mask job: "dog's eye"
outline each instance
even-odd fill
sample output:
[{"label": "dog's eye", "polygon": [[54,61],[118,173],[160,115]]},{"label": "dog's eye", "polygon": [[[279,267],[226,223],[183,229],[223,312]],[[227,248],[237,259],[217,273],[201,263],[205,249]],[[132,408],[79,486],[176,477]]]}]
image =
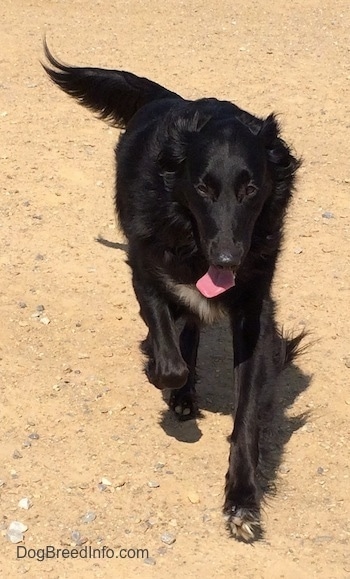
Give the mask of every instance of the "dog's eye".
[{"label": "dog's eye", "polygon": [[209,195],[208,194],[208,190],[207,186],[203,183],[199,183],[196,187],[196,189],[200,195],[205,196]]},{"label": "dog's eye", "polygon": [[246,199],[250,199],[254,197],[255,197],[256,193],[257,193],[258,189],[254,184],[253,182],[249,182],[245,184],[242,184],[238,191],[237,190],[236,196],[239,203],[241,203]]},{"label": "dog's eye", "polygon": [[214,200],[216,197],[215,193],[213,189],[202,182],[201,182],[195,186],[196,190],[199,194],[201,196],[206,199]]},{"label": "dog's eye", "polygon": [[246,187],[246,190],[245,195],[247,198],[251,198],[255,196],[257,192],[258,189],[257,188],[253,183],[249,183]]}]

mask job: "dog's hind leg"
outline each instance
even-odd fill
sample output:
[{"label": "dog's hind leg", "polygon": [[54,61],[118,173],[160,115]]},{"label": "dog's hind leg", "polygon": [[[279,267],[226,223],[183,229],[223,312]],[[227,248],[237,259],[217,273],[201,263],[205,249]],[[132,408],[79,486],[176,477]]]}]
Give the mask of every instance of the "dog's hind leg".
[{"label": "dog's hind leg", "polygon": [[183,359],[188,364],[189,374],[186,384],[180,390],[172,390],[170,395],[169,406],[176,414],[180,420],[187,420],[193,418],[197,413],[196,393],[195,389],[196,369],[197,355],[200,336],[200,330],[199,326],[195,321],[189,320],[186,323],[180,335],[180,348]]}]

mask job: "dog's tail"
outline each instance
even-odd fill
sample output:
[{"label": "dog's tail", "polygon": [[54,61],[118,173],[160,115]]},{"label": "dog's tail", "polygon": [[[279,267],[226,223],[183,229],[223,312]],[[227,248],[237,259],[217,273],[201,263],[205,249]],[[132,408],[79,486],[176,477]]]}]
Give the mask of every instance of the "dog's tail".
[{"label": "dog's tail", "polygon": [[68,94],[78,100],[80,104],[98,113],[99,117],[110,122],[118,128],[125,128],[135,113],[143,106],[155,100],[167,98],[181,98],[180,96],[151,81],[128,72],[87,67],[75,67],[66,65],[59,61],[53,56],[44,39],[44,53],[51,67],[43,63],[43,67],[53,82]]}]

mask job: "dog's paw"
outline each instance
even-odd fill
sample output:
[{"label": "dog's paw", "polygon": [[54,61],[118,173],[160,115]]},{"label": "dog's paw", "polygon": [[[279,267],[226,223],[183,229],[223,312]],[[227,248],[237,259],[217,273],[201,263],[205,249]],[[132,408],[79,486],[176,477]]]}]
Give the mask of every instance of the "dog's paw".
[{"label": "dog's paw", "polygon": [[188,420],[195,418],[198,414],[198,406],[197,406],[195,393],[193,390],[182,392],[180,390],[176,390],[171,392],[169,402],[169,406],[174,412],[179,420],[183,421]]},{"label": "dog's paw", "polygon": [[225,509],[224,513],[224,517],[226,521],[227,528],[232,536],[247,542],[251,542],[259,538],[261,532],[261,528],[259,512],[257,510],[253,510],[246,508],[233,506],[230,510]]},{"label": "dog's paw", "polygon": [[188,368],[184,361],[179,361],[176,363],[165,362],[161,363],[157,363],[151,358],[146,365],[145,370],[148,380],[159,389],[180,389],[186,384],[189,372]]}]

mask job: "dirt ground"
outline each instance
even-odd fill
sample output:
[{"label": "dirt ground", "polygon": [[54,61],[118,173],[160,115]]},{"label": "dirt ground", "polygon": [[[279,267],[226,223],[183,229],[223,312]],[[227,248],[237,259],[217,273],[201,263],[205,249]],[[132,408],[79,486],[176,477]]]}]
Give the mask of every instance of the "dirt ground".
[{"label": "dirt ground", "polygon": [[[101,0],[92,3],[81,0],[1,0],[0,113],[1,132],[0,277],[0,384],[2,397],[0,467],[0,576],[46,577],[163,577],[322,578],[348,577],[350,573],[349,441],[350,377],[349,314],[349,146],[350,14],[348,0],[245,1]],[[286,241],[275,282],[279,321],[287,328],[309,328],[318,342],[282,376],[275,445],[280,459],[275,493],[264,510],[265,538],[251,546],[228,538],[221,515],[228,450],[227,435],[231,432],[232,380],[230,341],[226,327],[206,329],[199,363],[201,420],[180,424],[170,415],[160,393],[145,380],[138,344],[145,332],[131,286],[123,238],[115,223],[113,204],[113,147],[119,133],[95,118],[52,85],[40,67],[42,37],[46,33],[53,52],[68,63],[123,69],[148,77],[189,98],[213,96],[233,101],[256,114],[279,113],[285,138],[304,159],[295,198],[288,217]],[[114,549],[114,558],[29,558],[47,545],[69,549],[86,547]],[[22,543],[12,544],[5,535],[11,521],[20,521],[28,527]],[[117,558],[120,549],[148,549],[148,558],[137,557]],[[33,505],[28,511],[20,508],[17,502],[28,497]]]}]

